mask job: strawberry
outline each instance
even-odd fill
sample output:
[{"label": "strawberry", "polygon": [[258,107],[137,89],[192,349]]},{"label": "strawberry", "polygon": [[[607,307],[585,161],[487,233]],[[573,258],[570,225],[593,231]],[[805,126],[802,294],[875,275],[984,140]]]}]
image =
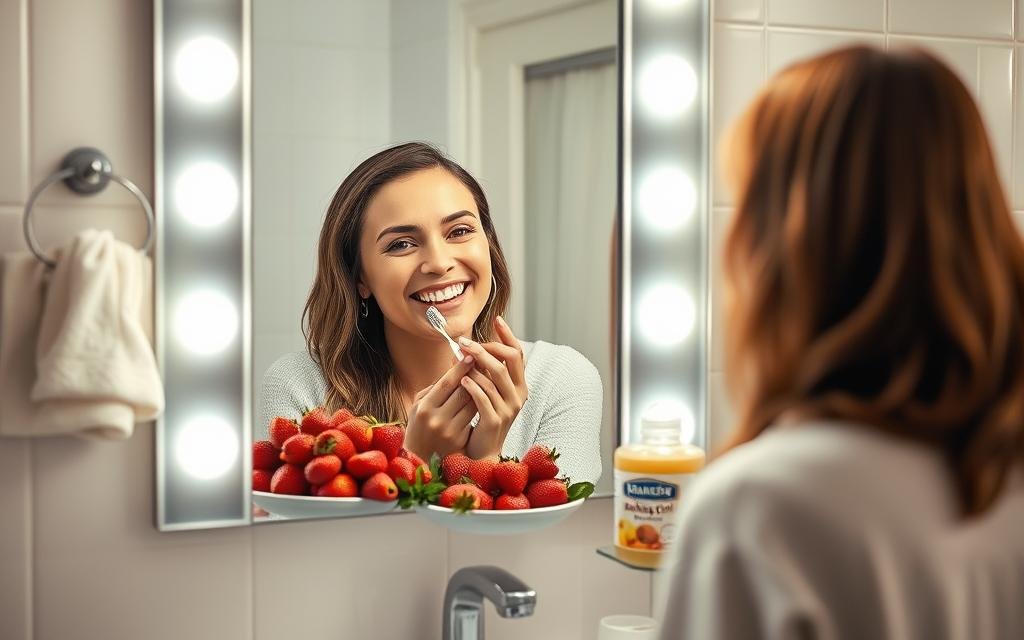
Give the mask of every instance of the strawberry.
[{"label": "strawberry", "polygon": [[377,473],[383,473],[387,471],[388,467],[388,461],[384,453],[376,450],[370,450],[353,456],[346,462],[346,470],[354,477],[358,479],[365,479]]},{"label": "strawberry", "polygon": [[310,484],[320,485],[326,482],[335,476],[340,472],[342,465],[341,460],[336,456],[332,454],[318,455],[305,465],[304,473],[307,480]]},{"label": "strawberry", "polygon": [[469,463],[468,472],[468,477],[479,487],[490,496],[497,492],[498,487],[495,481],[495,469],[497,465],[497,461],[485,458],[486,459],[473,460]]},{"label": "strawberry", "polygon": [[428,464],[419,456],[403,447],[403,448],[399,450],[398,457],[412,461],[414,468],[423,467],[422,478],[424,483],[429,483],[432,479],[432,473]]},{"label": "strawberry", "polygon": [[252,451],[253,457],[253,469],[273,471],[280,465],[281,461],[279,458],[278,448],[276,448],[270,440],[261,440],[253,443]]},{"label": "strawberry", "polygon": [[315,452],[317,455],[332,454],[337,456],[343,463],[356,454],[356,449],[350,438],[338,429],[328,429],[316,436],[315,445]]},{"label": "strawberry", "polygon": [[314,457],[314,451],[315,439],[313,435],[299,433],[289,438],[284,442],[280,456],[281,460],[291,464],[304,465]]},{"label": "strawberry", "polygon": [[438,501],[439,506],[450,508],[458,512],[463,512],[475,509],[491,509],[493,505],[491,497],[478,487],[472,484],[464,483],[451,485],[441,492]]},{"label": "strawberry", "polygon": [[527,452],[522,461],[529,469],[529,481],[551,479],[557,475],[559,470],[555,462],[560,455],[555,450],[544,445],[534,445]]},{"label": "strawberry", "polygon": [[401,424],[394,423],[373,426],[371,434],[371,447],[384,453],[389,460],[396,457],[401,449],[404,442],[405,431]]},{"label": "strawberry", "polygon": [[380,472],[374,474],[366,480],[361,489],[360,495],[365,498],[382,501],[387,501],[396,500],[398,495],[398,490],[393,480],[386,473]]},{"label": "strawberry", "polygon": [[278,494],[301,495],[306,495],[308,491],[308,484],[304,476],[302,465],[288,463],[283,465],[276,470],[271,479],[270,488],[271,492]]},{"label": "strawberry", "polygon": [[545,479],[533,482],[528,486],[525,494],[532,508],[555,506],[568,503],[568,494],[566,481],[563,479]]},{"label": "strawberry", "polygon": [[271,480],[274,472],[263,469],[254,469],[252,472],[252,491],[271,492]]},{"label": "strawberry", "polygon": [[355,417],[353,413],[347,409],[341,408],[336,411],[331,417],[331,428],[337,429],[344,423]]},{"label": "strawberry", "polygon": [[315,436],[332,427],[331,418],[322,407],[316,407],[304,413],[301,422],[301,432]]},{"label": "strawberry", "polygon": [[529,478],[529,470],[527,466],[516,458],[512,457],[508,458],[502,457],[496,465],[494,469],[494,481],[500,489],[502,493],[513,495],[523,494]]},{"label": "strawberry", "polygon": [[271,422],[269,428],[269,438],[275,448],[280,449],[283,447],[283,443],[290,437],[299,433],[299,426],[294,420],[282,417],[275,417]]},{"label": "strawberry", "polygon": [[468,475],[469,466],[471,459],[464,454],[460,453],[452,453],[444,457],[441,464],[441,468],[442,474],[445,484],[450,486],[459,484],[464,476]]},{"label": "strawberry", "polygon": [[339,473],[319,488],[315,495],[322,497],[358,497],[359,493],[359,489],[358,482],[350,475],[346,473]]},{"label": "strawberry", "polygon": [[527,497],[523,495],[506,494],[502,494],[495,500],[494,507],[495,510],[514,510],[529,509],[531,505]]},{"label": "strawberry", "polygon": [[389,462],[387,472],[390,477],[397,481],[398,478],[404,478],[408,483],[415,483],[415,465],[408,459],[400,457],[394,457]]},{"label": "strawberry", "polygon": [[372,441],[372,431],[371,422],[359,417],[353,417],[340,425],[338,428],[340,430],[351,439],[358,452],[364,452],[371,449]]}]

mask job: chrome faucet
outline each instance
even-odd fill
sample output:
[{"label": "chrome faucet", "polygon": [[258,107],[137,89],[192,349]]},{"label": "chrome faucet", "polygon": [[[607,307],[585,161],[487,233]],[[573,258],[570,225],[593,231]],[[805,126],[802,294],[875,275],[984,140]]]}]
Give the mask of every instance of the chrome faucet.
[{"label": "chrome faucet", "polygon": [[484,621],[483,598],[492,601],[500,616],[507,618],[518,618],[532,615],[536,602],[536,592],[510,573],[496,566],[470,566],[456,571],[449,580],[445,594],[443,620],[443,640],[484,640]]}]

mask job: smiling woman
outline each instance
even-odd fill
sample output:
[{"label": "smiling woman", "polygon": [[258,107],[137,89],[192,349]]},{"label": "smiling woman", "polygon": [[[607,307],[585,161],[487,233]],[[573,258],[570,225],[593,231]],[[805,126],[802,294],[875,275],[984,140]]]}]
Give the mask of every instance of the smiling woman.
[{"label": "smiling woman", "polygon": [[[341,184],[330,203],[320,235],[317,270],[303,315],[307,349],[280,357],[265,374],[258,427],[265,431],[274,416],[297,417],[306,409],[320,405],[407,423],[406,447],[426,458],[433,453],[464,452],[473,459],[509,455],[522,457],[531,445],[542,444],[559,449],[559,468],[574,481],[596,481],[600,475],[601,379],[590,361],[570,347],[518,340],[501,316],[510,300],[511,282],[484,193],[473,177],[430,145],[411,143],[390,148],[365,160]],[[425,317],[432,305],[446,317],[448,334],[459,340],[464,357],[460,362]],[[476,413],[481,417],[475,427],[469,425]]]}]

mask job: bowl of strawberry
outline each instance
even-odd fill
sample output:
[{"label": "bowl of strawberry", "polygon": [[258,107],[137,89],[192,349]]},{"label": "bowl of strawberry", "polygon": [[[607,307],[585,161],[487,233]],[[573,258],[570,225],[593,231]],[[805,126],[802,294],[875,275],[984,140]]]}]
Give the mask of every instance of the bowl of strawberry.
[{"label": "bowl of strawberry", "polygon": [[329,416],[321,406],[305,412],[299,420],[276,416],[269,426],[269,439],[253,442],[252,499],[254,504],[278,519],[367,515],[387,512],[395,509],[399,497],[398,480],[408,483],[431,481],[431,471],[424,461],[403,447],[405,428],[399,423],[380,424],[370,416],[356,416],[346,409],[340,409]]},{"label": "bowl of strawberry", "polygon": [[559,475],[557,464],[558,452],[543,445],[534,445],[521,460],[511,457],[474,460],[460,453],[449,454],[440,461],[435,455],[430,466],[432,481],[425,482],[418,478],[414,484],[399,480],[400,495],[399,505],[404,508],[416,507],[420,515],[440,525],[465,533],[509,535],[538,530],[554,525],[575,511],[592,492],[595,486],[588,482],[572,483]]}]

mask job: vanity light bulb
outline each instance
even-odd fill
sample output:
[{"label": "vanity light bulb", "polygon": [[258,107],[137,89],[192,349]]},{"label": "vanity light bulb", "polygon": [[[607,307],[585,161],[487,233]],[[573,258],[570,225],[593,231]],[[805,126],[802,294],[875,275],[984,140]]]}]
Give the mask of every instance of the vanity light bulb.
[{"label": "vanity light bulb", "polygon": [[188,167],[177,179],[174,190],[175,204],[177,211],[191,223],[200,227],[212,227],[221,224],[235,212],[238,202],[238,186],[230,172],[221,165],[213,162],[198,162]]},{"label": "vanity light bulb", "polygon": [[698,85],[697,77],[691,65],[679,55],[665,54],[653,59],[644,66],[639,76],[638,83],[639,96],[643,105],[653,116],[663,119],[671,118],[680,114],[695,101]]},{"label": "vanity light bulb", "polygon": [[198,355],[211,355],[222,351],[230,345],[238,332],[238,315],[235,305],[222,294],[209,291],[201,291],[187,296],[178,306],[174,318],[175,331],[179,342],[189,351]]},{"label": "vanity light bulb", "polygon": [[181,48],[175,59],[175,77],[180,88],[191,98],[199,102],[212,103],[224,98],[234,87],[238,81],[239,69],[238,59],[230,47],[221,40],[206,35],[189,41]]},{"label": "vanity light bulb", "polygon": [[682,342],[694,329],[696,318],[696,307],[691,297],[682,287],[672,284],[663,284],[652,287],[644,294],[637,308],[637,325],[642,335],[653,345],[658,347],[675,346]]},{"label": "vanity light bulb", "polygon": [[239,448],[238,438],[227,422],[215,416],[201,416],[188,421],[182,428],[176,439],[174,450],[177,464],[189,475],[200,480],[211,480],[224,475],[237,463]]},{"label": "vanity light bulb", "polygon": [[671,167],[654,170],[644,178],[640,184],[638,194],[638,202],[641,215],[654,229],[662,231],[673,231],[683,226],[692,216],[696,208],[697,200],[696,187],[688,175],[680,169]]}]

